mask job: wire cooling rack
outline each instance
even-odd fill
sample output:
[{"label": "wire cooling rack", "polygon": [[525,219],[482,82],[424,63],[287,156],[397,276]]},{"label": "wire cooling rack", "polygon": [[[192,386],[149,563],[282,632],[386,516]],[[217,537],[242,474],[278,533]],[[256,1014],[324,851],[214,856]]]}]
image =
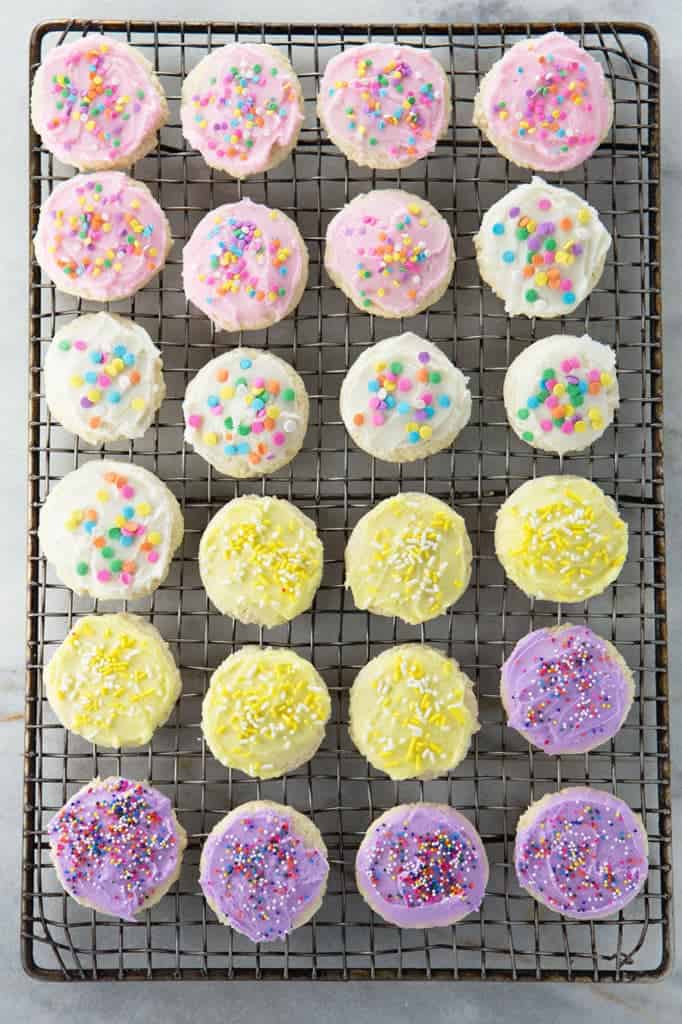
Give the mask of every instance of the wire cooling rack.
[{"label": "wire cooling rack", "polygon": [[[133,299],[112,306],[142,322],[162,348],[169,394],[156,423],[141,440],[106,451],[150,468],[169,484],[183,504],[186,535],[167,582],[152,597],[129,606],[152,620],[174,648],[183,674],[183,694],[171,719],[144,750],[117,755],[97,749],[59,727],[45,700],[42,669],[77,617],[98,607],[63,588],[38,552],[37,527],[40,505],[64,473],[104,453],[86,447],[51,420],[44,401],[43,356],[56,329],[88,305],[61,295],[32,262],[30,280],[29,564],[22,945],[25,967],[35,977],[64,980],[202,978],[642,980],[662,976],[671,962],[671,887],[662,438],[659,155],[659,62],[656,38],[648,27],[628,24],[453,26],[248,25],[63,21],[38,26],[31,40],[31,74],[48,48],[87,32],[105,32],[140,47],[155,64],[170,99],[171,117],[158,150],[135,166],[134,174],[149,184],[169,217],[176,242],[164,272]],[[477,274],[472,239],[485,209],[529,174],[507,165],[470,124],[479,79],[510,44],[553,27],[562,28],[601,61],[615,97],[615,123],[609,137],[585,165],[559,179],[596,206],[615,240],[603,278],[587,302],[560,323],[510,319]],[[553,759],[534,751],[506,725],[499,700],[499,666],[526,631],[567,619],[562,606],[529,600],[507,581],[492,549],[495,512],[504,498],[528,477],[560,471],[584,474],[614,496],[630,528],[629,558],[616,584],[600,597],[570,609],[570,619],[588,624],[617,644],[635,674],[637,699],[619,736],[591,754]],[[267,331],[248,334],[248,344],[266,346],[296,365],[311,395],[311,420],[304,450],[289,467],[261,481],[238,483],[218,476],[182,442],[181,398],[188,380],[209,358],[247,338],[219,333],[185,301],[180,279],[181,246],[205,211],[243,195],[279,207],[296,219],[310,249],[310,283],[296,314]],[[322,268],[322,241],[331,216],[360,191],[398,185],[432,201],[453,227],[457,256],[454,281],[442,301],[402,325],[437,342],[471,380],[473,417],[452,451],[402,467],[374,461],[354,448],[341,425],[337,396],[346,368],[367,344],[398,332],[395,324],[360,313],[331,285]],[[87,780],[114,773],[149,779],[170,795],[191,838],[181,877],[169,895],[133,926],[85,910],[63,894],[47,858],[46,826],[53,813]],[[564,785],[589,783],[619,794],[643,815],[650,839],[651,869],[643,894],[615,918],[586,924],[562,918],[535,903],[515,882],[512,854],[516,819],[531,801]],[[283,943],[259,947],[219,924],[198,893],[198,860],[203,839],[222,815],[239,802],[264,796],[311,814],[324,836],[331,858],[330,890],[318,915]],[[427,783],[392,783],[357,754],[347,734],[348,690],[356,671],[384,648],[422,639],[455,656],[475,681],[483,725],[465,762],[447,778]],[[372,38],[427,46],[449,72],[455,125],[429,158],[402,172],[371,172],[349,163],[320,132],[313,108],[320,75],[332,54]],[[222,768],[206,750],[199,727],[201,701],[213,668],[245,641],[292,647],[314,662],[329,684],[334,710],[323,747],[311,764],[278,781],[259,782]],[[389,806],[416,798],[453,803],[469,817],[483,836],[491,866],[489,889],[481,910],[452,928],[402,932],[373,916],[355,889],[353,867],[357,847],[371,820]],[[238,183],[210,170],[182,141],[177,104],[183,77],[208,51],[235,39],[270,42],[287,53],[302,81],[307,117],[295,154],[270,174]],[[449,614],[419,628],[359,612],[343,589],[343,550],[351,527],[377,501],[400,490],[426,490],[451,502],[465,517],[476,555],[470,588]],[[222,617],[209,605],[196,569],[199,538],[209,519],[227,499],[250,492],[284,496],[316,519],[325,548],[324,580],[312,610],[285,627],[261,631]],[[562,330],[590,334],[615,346],[623,400],[614,426],[588,453],[559,459],[527,448],[507,427],[502,401],[502,377],[512,358],[531,340]],[[30,227],[33,234],[41,205],[56,182],[74,172],[57,164],[30,133]]]}]

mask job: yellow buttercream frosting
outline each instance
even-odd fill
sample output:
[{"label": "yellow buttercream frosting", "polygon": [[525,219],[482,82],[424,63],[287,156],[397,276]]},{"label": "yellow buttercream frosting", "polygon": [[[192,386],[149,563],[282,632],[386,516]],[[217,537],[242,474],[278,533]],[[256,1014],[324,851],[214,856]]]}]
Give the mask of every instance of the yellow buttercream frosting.
[{"label": "yellow buttercream frosting", "polygon": [[202,536],[199,553],[199,569],[204,586],[210,598],[220,611],[242,622],[273,627],[289,621],[309,608],[320,583],[323,565],[323,550],[314,522],[287,501],[279,498],[248,495],[229,502],[213,518]]},{"label": "yellow buttercream frosting", "polygon": [[471,681],[460,669],[456,661],[425,645],[404,644],[383,653],[368,663],[355,678],[350,697],[350,732],[353,742],[370,763],[396,780],[412,778],[432,779],[456,767],[466,756],[473,733],[478,732],[477,705]]},{"label": "yellow buttercream frosting", "polygon": [[141,746],[149,742],[155,730],[167,720],[181,690],[181,677],[169,648],[154,626],[138,616],[120,613],[103,615],[88,615],[73,627],[49,663],[45,672],[46,693],[51,707],[64,727],[98,745],[114,748]]},{"label": "yellow buttercream frosting", "polygon": [[426,494],[403,493],[380,502],[356,524],[346,548],[346,586],[351,589],[356,607],[382,615],[397,616],[410,624],[418,624],[440,615],[461,596],[468,584],[471,572],[472,548],[462,517],[442,501]]},{"label": "yellow buttercream frosting", "polygon": [[213,674],[202,708],[202,728],[209,747],[215,758],[227,767],[236,768],[252,776],[265,779],[279,776],[307,762],[314,755],[322,740],[332,707],[327,687],[312,664],[290,650],[247,646],[227,658]]},{"label": "yellow buttercream frosting", "polygon": [[498,512],[495,533],[496,553],[508,576],[528,595],[557,602],[578,602],[599,594],[616,579],[626,559],[628,546],[628,530],[613,500],[592,482],[577,476],[548,476],[525,482],[507,499]]}]

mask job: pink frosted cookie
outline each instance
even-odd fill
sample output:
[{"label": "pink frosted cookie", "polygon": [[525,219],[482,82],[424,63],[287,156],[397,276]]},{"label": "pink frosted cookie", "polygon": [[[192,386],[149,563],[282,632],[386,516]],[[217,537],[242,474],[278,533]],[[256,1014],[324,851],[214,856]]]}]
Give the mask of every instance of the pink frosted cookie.
[{"label": "pink frosted cookie", "polygon": [[473,122],[503,155],[516,165],[542,171],[558,173],[577,166],[589,158],[609,132],[613,116],[613,100],[601,66],[583,49],[560,32],[551,32],[538,39],[523,40],[512,47],[484,76],[474,102]]},{"label": "pink frosted cookie", "polygon": [[237,178],[242,178],[272,169],[286,158],[296,144],[304,118],[303,97],[299,81],[286,57],[274,47],[266,44],[232,43],[209,54],[189,73],[182,86],[181,118],[183,134],[190,144],[200,152],[206,163]]},{"label": "pink frosted cookie", "polygon": [[425,200],[401,190],[388,189],[361,194],[345,206],[331,221],[327,229],[325,253],[325,267],[334,284],[362,311],[387,318],[409,317],[421,312],[439,300],[447,289],[453,273],[455,258],[452,235],[444,218]]},{"label": "pink frosted cookie", "polygon": [[128,297],[143,287],[163,266],[172,242],[168,221],[147,186],[116,170],[73,177],[57,185],[42,207],[34,242],[35,256],[44,272],[62,292],[98,302],[109,302]]},{"label": "pink frosted cookie", "polygon": [[218,329],[229,331],[254,330],[268,327],[286,317],[300,302],[307,283],[308,269],[308,251],[295,223],[283,213],[245,198],[238,202],[224,205],[208,213],[197,225],[183,251],[183,283],[186,297],[211,319]]},{"label": "pink frosted cookie", "polygon": [[152,66],[141,53],[126,43],[102,36],[90,35],[52,49],[36,72],[31,95],[31,116],[35,131],[41,135],[43,143],[58,159],[83,171],[126,169],[156,146],[158,129],[168,120],[168,106],[164,92]]},{"label": "pink frosted cookie", "polygon": [[317,106],[319,119],[334,144],[353,162],[374,168],[396,169],[408,166],[432,152],[437,142],[447,131],[451,106],[447,78],[440,64],[427,50],[393,44],[376,44],[372,43],[342,51],[329,61],[321,83]]}]

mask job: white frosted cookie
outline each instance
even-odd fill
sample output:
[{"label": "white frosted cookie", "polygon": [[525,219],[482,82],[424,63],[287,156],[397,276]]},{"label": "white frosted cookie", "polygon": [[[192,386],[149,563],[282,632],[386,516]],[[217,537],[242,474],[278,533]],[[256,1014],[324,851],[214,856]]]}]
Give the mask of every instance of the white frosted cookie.
[{"label": "white frosted cookie", "polygon": [[323,550],[314,522],[288,501],[279,498],[247,495],[227,503],[211,520],[202,536],[199,551],[199,568],[202,581],[210,599],[222,613],[243,622],[273,627],[289,621],[310,607],[321,580],[323,565]]},{"label": "white frosted cookie", "polygon": [[357,748],[372,765],[396,780],[412,778],[433,779],[453,769],[466,757],[473,734],[479,730],[478,707],[471,680],[462,672],[454,659],[448,658],[429,646],[418,644],[404,644],[385,651],[370,661],[357,676],[350,692],[350,736]]},{"label": "white frosted cookie", "polygon": [[331,703],[327,687],[312,664],[288,649],[276,649],[247,646],[225,659],[213,674],[202,707],[202,730],[213,756],[227,767],[240,770],[253,777],[265,779],[278,777],[303,765],[313,757],[322,740],[331,711]]},{"label": "white frosted cookie", "polygon": [[67,429],[92,445],[141,437],[150,426],[165,394],[161,354],[143,327],[126,318],[102,311],[81,316],[59,329],[48,349],[44,367],[46,400],[53,416]]},{"label": "white frosted cookie", "polygon": [[402,493],[382,501],[361,518],[352,531],[345,553],[346,585],[352,592],[356,607],[381,615],[396,616],[408,623],[418,624],[439,616],[462,595],[468,585],[471,572],[472,549],[463,518],[445,503],[427,494]]},{"label": "white frosted cookie", "polygon": [[523,440],[537,448],[562,454],[582,450],[596,441],[610,425],[619,402],[619,390],[615,370],[615,353],[612,348],[585,336],[554,335],[540,340],[524,349],[509,366],[504,383],[504,401],[508,419],[515,433]]},{"label": "white frosted cookie", "polygon": [[54,713],[65,728],[100,746],[115,748],[138,747],[148,743],[156,729],[166,722],[181,692],[181,678],[170,649],[154,626],[138,616],[121,613],[87,616],[76,623],[51,659],[45,671],[46,694]]},{"label": "white frosted cookie", "polygon": [[399,336],[386,339],[364,350],[353,364],[345,378],[340,393],[340,411],[347,430],[357,445],[374,457],[395,462],[408,462],[428,456],[450,445],[468,421],[471,413],[471,397],[465,377],[434,344],[408,332]]},{"label": "white frosted cookie", "polygon": [[545,318],[553,318],[572,312],[589,294],[599,281],[611,243],[611,237],[599,218],[597,211],[573,192],[548,184],[540,177],[533,177],[532,182],[518,186],[497,202],[486,212],[474,241],[480,274],[498,297],[504,301],[506,314]]},{"label": "white frosted cookie", "polygon": [[307,429],[309,405],[304,383],[296,371],[283,360],[267,351],[236,347],[208,362],[188,385],[183,405],[186,442],[220,473],[237,478],[256,477],[271,473],[287,464],[300,450]]},{"label": "white frosted cookie", "polygon": [[50,492],[40,513],[39,539],[45,557],[53,564],[59,578],[74,592],[105,600],[112,599],[130,600],[152,593],[167,576],[172,558],[183,538],[184,526],[181,510],[173,494],[155,475],[140,466],[108,460],[94,460],[67,474]]}]

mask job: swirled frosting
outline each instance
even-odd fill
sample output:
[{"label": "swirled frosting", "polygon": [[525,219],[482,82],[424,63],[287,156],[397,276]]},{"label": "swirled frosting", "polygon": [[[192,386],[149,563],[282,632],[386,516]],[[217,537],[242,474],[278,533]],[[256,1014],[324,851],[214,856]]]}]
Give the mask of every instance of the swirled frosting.
[{"label": "swirled frosting", "polygon": [[520,640],[502,667],[501,698],[508,716],[508,725],[517,730],[532,743],[549,754],[583,753],[606,742],[618,732],[632,702],[633,684],[631,675],[625,663],[614,647],[587,627],[567,624],[558,627],[536,630]]},{"label": "swirled frosting", "polygon": [[535,899],[561,914],[578,919],[598,919],[615,913],[630,903],[644,884],[648,871],[648,843],[642,820],[625,802],[606,792],[585,787],[574,787],[548,795],[530,806],[518,821],[515,848],[515,867],[519,882]]},{"label": "swirled frosting", "polygon": [[480,837],[467,818],[452,807],[418,802],[391,808],[372,824],[361,844],[356,858],[356,875],[358,887],[371,907],[386,920],[402,928],[426,928],[445,927],[478,910],[483,900],[488,877],[488,862]]},{"label": "swirled frosting", "polygon": [[512,46],[483,79],[475,104],[474,121],[505,157],[520,166],[548,172],[560,172],[575,167],[590,157],[608,131],[612,120],[613,103],[601,65],[576,43],[560,32],[551,32],[539,38],[524,40]]}]

